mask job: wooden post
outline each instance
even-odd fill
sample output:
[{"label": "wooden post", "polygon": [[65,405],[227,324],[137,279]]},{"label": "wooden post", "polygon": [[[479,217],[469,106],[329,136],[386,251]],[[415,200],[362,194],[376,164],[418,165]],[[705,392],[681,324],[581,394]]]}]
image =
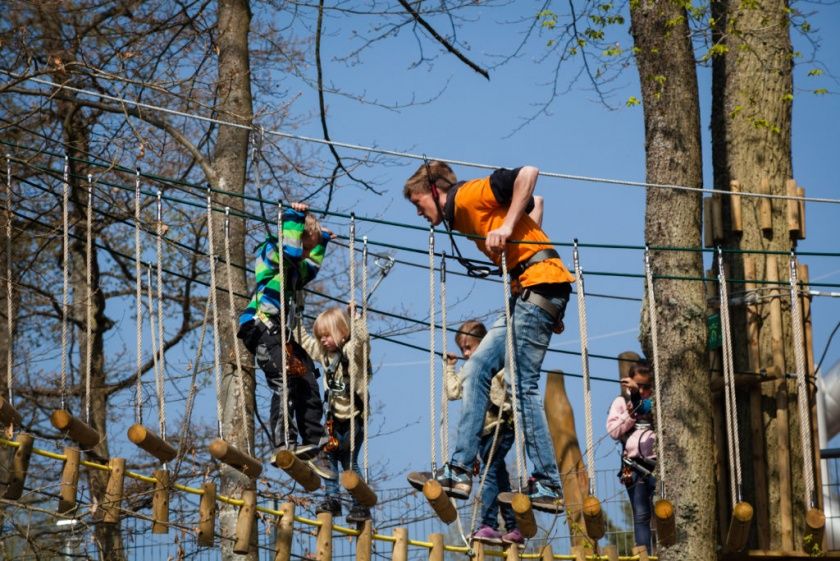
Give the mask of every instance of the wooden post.
[{"label": "wooden post", "polygon": [[24,433],[20,433],[16,440],[19,444],[15,451],[13,459],[11,472],[9,476],[9,481],[3,497],[10,500],[17,500],[21,497],[23,493],[33,447],[34,439],[31,435]]},{"label": "wooden post", "polygon": [[356,545],[356,561],[370,561],[371,559],[373,533],[372,526],[372,521],[369,519],[364,521],[360,525]]},{"label": "wooden post", "polygon": [[713,222],[712,197],[703,197],[703,238],[705,247],[714,247],[714,231]]},{"label": "wooden post", "polygon": [[58,510],[59,514],[70,514],[75,511],[77,504],[77,491],[79,475],[80,457],[80,450],[74,447],[66,446],[64,449],[65,460],[61,478],[60,495]]},{"label": "wooden post", "polygon": [[215,439],[209,447],[210,453],[218,460],[236,469],[246,475],[252,478],[258,477],[262,471],[262,465],[257,459],[237,449],[222,439]]},{"label": "wooden post", "polygon": [[397,539],[394,543],[392,555],[392,561],[407,561],[408,551],[408,530],[404,527],[399,527],[394,529],[394,537]]},{"label": "wooden post", "polygon": [[570,552],[573,557],[574,555],[574,561],[586,561],[586,549],[582,546],[578,545],[576,546],[572,546]]},{"label": "wooden post", "polygon": [[214,541],[216,510],[216,487],[215,483],[207,481],[202,484],[203,493],[200,500],[199,509],[199,513],[200,519],[199,524],[197,541],[200,546],[208,547],[213,546]]},{"label": "wooden post", "polygon": [[245,489],[242,493],[242,499],[244,504],[240,507],[235,530],[235,540],[233,548],[233,553],[243,555],[250,553],[256,522],[256,493],[255,489]]},{"label": "wooden post", "polygon": [[568,523],[571,533],[573,544],[582,544],[585,540],[580,529],[584,527],[582,511],[583,499],[588,490],[588,479],[583,462],[575,427],[574,414],[565,390],[564,381],[562,372],[550,372],[547,377],[544,404],[545,413],[551,435],[558,467],[562,481]]},{"label": "wooden post", "polygon": [[[794,240],[799,239],[800,235],[799,226],[799,201],[791,199],[786,199],[786,211],[787,225],[790,238]],[[798,195],[796,182],[793,178],[786,181],[786,195],[790,197],[795,197]]]},{"label": "wooden post", "polygon": [[724,240],[724,236],[723,213],[721,196],[716,192],[712,197],[712,201],[711,205],[712,209],[712,217],[713,239],[716,245]]},{"label": "wooden post", "polygon": [[301,484],[307,492],[312,492],[316,490],[320,487],[321,483],[320,477],[312,470],[310,466],[296,457],[291,451],[283,449],[277,452],[273,464],[286,472],[292,479]]},{"label": "wooden post", "polygon": [[[765,235],[772,235],[772,204],[770,198],[761,198],[759,204],[759,219],[760,227]],[[770,194],[769,179],[765,177],[760,180],[759,192],[762,194]]]},{"label": "wooden post", "polygon": [[778,284],[779,278],[776,255],[766,255],[766,279],[773,287],[770,306],[771,347],[773,358],[773,369],[780,377],[776,383],[777,460],[779,476],[779,498],[780,534],[781,550],[790,551],[793,547],[792,489],[790,463],[790,442],[788,412],[788,383],[784,376],[786,370],[783,343],[781,300],[782,294]]},{"label": "wooden post", "polygon": [[511,507],[519,529],[522,534],[525,538],[530,538],[536,535],[537,526],[530,499],[527,495],[520,493],[515,493],[511,502]]},{"label": "wooden post", "polygon": [[369,486],[356,471],[347,470],[342,472],[341,477],[341,484],[360,505],[371,508],[377,504],[377,496]]},{"label": "wooden post", "polygon": [[607,557],[608,561],[619,561],[618,550],[615,544],[610,544],[603,547],[603,554]]},{"label": "wooden post", "polygon": [[0,397],[0,425],[7,426],[12,425],[16,427],[20,426],[22,418],[20,414],[9,401],[4,398]]},{"label": "wooden post", "polygon": [[803,547],[806,553],[810,555],[817,555],[824,554],[822,547],[826,518],[822,510],[811,508],[806,512],[805,519],[806,528],[803,537]]},{"label": "wooden post", "polygon": [[734,193],[741,193],[740,181],[732,180],[730,183],[730,190],[732,194],[730,197],[730,216],[731,232],[734,234],[742,234],[742,223],[741,200],[741,196]]},{"label": "wooden post", "polygon": [[724,548],[724,552],[739,552],[744,549],[749,538],[751,524],[753,517],[753,508],[748,502],[739,502],[733,508],[726,541]]},{"label": "wooden post", "polygon": [[429,554],[429,561],[444,561],[444,535],[440,533],[431,533],[428,540],[433,544]]},{"label": "wooden post", "polygon": [[280,508],[281,516],[277,518],[275,530],[275,554],[274,561],[290,561],[292,545],[295,507],[294,503],[290,502],[285,502]]},{"label": "wooden post", "polygon": [[89,450],[99,444],[101,438],[97,431],[65,410],[57,410],[52,413],[50,420],[53,426],[79,445],[82,449]]},{"label": "wooden post", "polygon": [[799,239],[802,240],[806,239],[806,224],[805,203],[804,199],[805,195],[805,189],[801,187],[797,187],[797,196],[801,198],[798,202],[799,208]]},{"label": "wooden post", "polygon": [[109,459],[110,475],[107,483],[104,501],[102,507],[104,512],[103,519],[103,523],[118,523],[120,519],[120,512],[124,489],[125,467],[126,462],[124,458],[113,458]]},{"label": "wooden post", "polygon": [[599,539],[603,538],[606,532],[606,527],[603,510],[602,511],[601,503],[597,497],[590,495],[584,499],[583,506],[583,512],[586,530],[589,538],[597,542]]},{"label": "wooden post", "polygon": [[[750,390],[750,428],[754,486],[755,506],[754,515],[758,548],[764,550],[769,548],[769,518],[767,464],[765,454],[765,442],[761,387],[754,387]],[[760,324],[761,318],[759,307],[755,302],[746,305],[747,328],[748,364],[750,371],[758,373],[761,369],[760,346]],[[756,270],[754,258],[746,254],[743,258],[743,266],[745,282],[745,289],[748,295],[755,295],[756,283]]]},{"label": "wooden post", "polygon": [[553,549],[550,543],[547,543],[541,547],[540,552],[540,557],[541,561],[554,561],[554,556]]},{"label": "wooden post", "polygon": [[474,553],[473,557],[473,561],[485,561],[484,547],[484,543],[480,541],[475,541],[475,540],[471,542],[471,547]]},{"label": "wooden post", "polygon": [[128,430],[128,437],[130,441],[164,463],[172,461],[177,455],[177,450],[153,432],[141,424],[134,424]]},{"label": "wooden post", "polygon": [[153,517],[152,534],[168,534],[169,530],[169,501],[170,479],[168,470],[163,469],[159,469],[154,472],[155,481],[156,479],[152,507]]},{"label": "wooden post", "polygon": [[429,479],[424,483],[423,490],[423,494],[439,518],[446,524],[451,524],[457,517],[457,512],[449,497],[447,496],[439,482],[434,479]]},{"label": "wooden post", "polygon": [[659,499],[654,504],[654,516],[656,520],[657,537],[658,543],[664,546],[670,546],[676,544],[676,538],[675,515],[673,504],[669,500],[663,499]]},{"label": "wooden post", "polygon": [[517,544],[512,544],[507,547],[505,551],[506,557],[506,561],[520,561],[520,548]]},{"label": "wooden post", "polygon": [[649,561],[649,554],[645,545],[639,545],[633,547],[631,551],[632,555],[638,556],[639,561]]},{"label": "wooden post", "polygon": [[332,540],[333,518],[331,513],[326,512],[317,514],[317,519],[320,523],[317,533],[316,544],[316,561],[332,561]]}]

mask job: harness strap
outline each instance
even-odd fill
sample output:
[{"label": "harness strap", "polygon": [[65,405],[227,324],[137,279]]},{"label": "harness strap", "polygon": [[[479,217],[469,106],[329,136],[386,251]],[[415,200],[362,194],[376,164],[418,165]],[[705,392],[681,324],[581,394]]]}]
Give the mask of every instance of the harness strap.
[{"label": "harness strap", "polygon": [[512,278],[517,278],[523,274],[526,269],[542,261],[553,258],[558,258],[560,257],[557,251],[553,248],[548,248],[537,251],[525,261],[521,262],[511,269],[510,274]]},{"label": "harness strap", "polygon": [[520,298],[524,301],[530,302],[535,305],[541,308],[551,316],[554,321],[556,321],[560,314],[560,309],[550,301],[551,300],[535,292],[528,288],[525,288],[522,292]]}]

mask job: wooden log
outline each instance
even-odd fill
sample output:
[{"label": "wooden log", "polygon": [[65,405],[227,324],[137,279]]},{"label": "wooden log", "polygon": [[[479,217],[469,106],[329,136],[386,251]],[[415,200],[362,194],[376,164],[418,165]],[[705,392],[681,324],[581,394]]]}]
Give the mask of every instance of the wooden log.
[{"label": "wooden log", "polygon": [[203,493],[200,500],[199,509],[199,523],[197,540],[199,545],[205,547],[209,547],[213,546],[214,542],[216,511],[216,487],[215,483],[207,481],[202,484]]},{"label": "wooden log", "polygon": [[712,219],[713,239],[716,245],[724,241],[724,236],[723,213],[721,196],[717,193],[712,196],[711,210],[712,208]]},{"label": "wooden log", "polygon": [[292,543],[294,528],[294,522],[295,504],[291,502],[285,502],[279,509],[282,515],[277,517],[275,531],[275,554],[274,561],[290,561],[291,557]]},{"label": "wooden log", "polygon": [[805,195],[805,189],[801,187],[797,187],[797,196],[801,198],[798,202],[799,208],[799,237],[798,239],[802,240],[806,239],[806,224],[805,203],[804,199]]},{"label": "wooden log", "polygon": [[588,479],[582,458],[574,420],[574,413],[565,390],[564,381],[562,372],[551,372],[547,375],[544,402],[544,408],[553,445],[557,464],[561,476],[568,524],[573,545],[583,545],[586,539],[582,531],[584,524],[582,511],[583,499],[589,488]]},{"label": "wooden log", "polygon": [[712,197],[703,197],[703,238],[705,247],[714,247],[714,235],[712,201]]},{"label": "wooden log", "polygon": [[209,447],[210,452],[213,457],[252,478],[258,477],[262,471],[262,465],[257,459],[239,450],[222,439],[215,439]]},{"label": "wooden log", "polygon": [[471,547],[473,551],[473,555],[472,557],[473,561],[485,561],[484,544],[483,542],[473,540],[471,543]]},{"label": "wooden log", "polygon": [[177,455],[177,450],[146,427],[140,424],[134,424],[128,430],[128,437],[130,441],[164,463],[172,461]]},{"label": "wooden log", "polygon": [[821,509],[811,508],[806,512],[805,519],[805,531],[803,535],[803,547],[806,553],[813,555],[817,555],[824,554],[822,547],[825,529],[826,516]]},{"label": "wooden log", "polygon": [[505,553],[506,561],[520,561],[521,557],[520,556],[520,547],[515,544],[511,544],[505,549]]},{"label": "wooden log", "polygon": [[[790,238],[794,240],[799,239],[800,234],[799,227],[799,201],[792,199],[785,199],[787,226]],[[793,179],[788,179],[785,186],[786,190],[786,195],[789,197],[795,197],[798,195],[796,181]]]},{"label": "wooden log", "polygon": [[[760,549],[767,549],[769,545],[769,506],[764,426],[762,402],[762,388],[755,387],[750,390],[750,429],[754,487],[756,540]],[[758,304],[752,303],[746,306],[747,326],[747,352],[749,369],[753,372],[761,372],[760,342],[760,326],[761,318]],[[754,294],[756,274],[755,262],[753,256],[745,255],[743,261],[745,288],[748,294]]]},{"label": "wooden log", "polygon": [[654,516],[656,520],[657,537],[658,543],[664,546],[670,546],[676,544],[676,536],[675,515],[673,503],[666,499],[660,499],[654,502]]},{"label": "wooden log", "polygon": [[601,503],[597,497],[590,495],[584,499],[583,506],[583,512],[586,530],[589,538],[597,542],[599,539],[603,538],[606,532],[606,525]]},{"label": "wooden log", "polygon": [[641,361],[641,357],[639,354],[632,351],[625,351],[618,355],[619,380],[629,377],[630,369],[634,363]]},{"label": "wooden log", "polygon": [[739,552],[744,549],[749,538],[751,524],[753,517],[753,508],[748,502],[739,502],[733,508],[726,540],[724,548],[724,552]]},{"label": "wooden log", "polygon": [[429,535],[429,540],[432,544],[429,555],[429,561],[444,561],[444,535],[441,533],[433,533]]},{"label": "wooden log", "polygon": [[103,522],[111,524],[119,522],[121,514],[121,505],[123,497],[125,472],[125,464],[126,462],[124,458],[111,458],[108,463],[110,468],[110,475],[106,487],[105,497],[102,505],[103,513]]},{"label": "wooden log", "polygon": [[170,476],[168,470],[163,469],[159,469],[154,471],[155,483],[155,488],[153,496],[152,509],[153,517],[152,534],[168,534],[169,530],[169,504]]},{"label": "wooden log", "polygon": [[730,222],[731,232],[734,234],[742,234],[743,230],[742,222],[741,201],[741,196],[734,193],[741,193],[740,181],[732,180],[730,183],[730,192],[733,193],[730,197]]},{"label": "wooden log", "polygon": [[80,457],[81,454],[79,449],[74,447],[66,446],[64,450],[65,459],[62,474],[60,488],[60,497],[58,507],[59,514],[71,514],[75,511],[77,504],[77,492],[79,475]]},{"label": "wooden log", "polygon": [[371,559],[373,535],[372,521],[369,519],[362,522],[359,526],[359,533],[356,544],[356,561],[370,561]]},{"label": "wooden log", "polygon": [[[776,457],[779,486],[780,545],[783,550],[788,551],[793,549],[792,479],[790,464],[790,443],[788,405],[788,383],[783,377],[777,383],[775,388],[776,408],[776,430],[777,434]],[[766,279],[773,288],[770,303],[771,348],[773,359],[773,370],[781,376],[786,372],[783,341],[781,301],[782,292],[778,283],[779,279],[777,259],[776,255],[766,255]]]},{"label": "wooden log", "polygon": [[244,489],[242,495],[243,505],[240,506],[235,531],[235,539],[233,549],[234,554],[246,555],[252,550],[252,537],[255,537],[256,513],[256,493],[255,489]]},{"label": "wooden log", "polygon": [[341,477],[341,484],[359,504],[368,508],[374,507],[377,502],[377,497],[375,493],[356,471],[347,470],[342,472]]},{"label": "wooden log", "polygon": [[439,482],[434,479],[428,479],[423,486],[423,494],[441,521],[449,525],[457,519],[457,512],[449,497],[447,496]]},{"label": "wooden log", "polygon": [[20,433],[15,441],[19,444],[15,451],[8,483],[3,498],[11,500],[17,500],[22,496],[27,475],[33,447],[34,439],[31,435],[24,433]]},{"label": "wooden log", "polygon": [[398,527],[394,529],[394,534],[395,540],[392,553],[392,561],[407,561],[408,553],[408,530],[404,527]]},{"label": "wooden log", "polygon": [[0,425],[19,427],[21,423],[22,418],[19,412],[15,408],[7,399],[0,397]]},{"label": "wooden log", "polygon": [[79,419],[72,416],[67,410],[56,410],[52,414],[50,419],[53,427],[62,432],[71,440],[77,443],[82,449],[89,450],[94,448],[101,440],[99,433],[94,429]]},{"label": "wooden log", "polygon": [[537,526],[530,499],[527,495],[520,493],[515,493],[511,502],[511,508],[513,511],[519,530],[525,538],[530,538],[536,535]]},{"label": "wooden log", "polygon": [[550,543],[546,543],[545,545],[541,547],[540,552],[540,557],[541,561],[554,561],[554,556],[553,549]]},{"label": "wooden log", "polygon": [[645,545],[637,545],[632,548],[631,553],[634,556],[638,556],[639,561],[649,561],[649,554]]},{"label": "wooden log", "polygon": [[[766,198],[761,198],[759,204],[759,221],[760,227],[765,235],[772,235],[772,204],[770,199]],[[760,180],[759,193],[764,194],[770,194],[769,179],[765,177]]]},{"label": "wooden log", "polygon": [[609,544],[604,546],[602,551],[604,556],[606,557],[608,561],[619,561],[619,558],[617,546],[614,544]]},{"label": "wooden log", "polygon": [[320,523],[317,533],[316,542],[316,561],[332,561],[332,542],[333,518],[331,513],[326,512],[317,514],[317,519]]},{"label": "wooden log", "polygon": [[321,485],[320,477],[314,472],[310,466],[296,457],[291,451],[283,449],[278,451],[274,460],[274,464],[288,474],[292,479],[301,484],[307,492],[312,492],[318,489]]},{"label": "wooden log", "polygon": [[579,546],[573,546],[569,549],[571,554],[574,558],[574,561],[586,561],[586,550],[583,546],[577,545]]}]

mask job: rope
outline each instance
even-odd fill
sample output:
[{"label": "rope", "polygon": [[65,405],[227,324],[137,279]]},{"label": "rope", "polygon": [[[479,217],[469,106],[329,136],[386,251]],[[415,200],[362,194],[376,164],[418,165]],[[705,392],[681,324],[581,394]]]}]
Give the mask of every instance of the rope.
[{"label": "rope", "polygon": [[226,212],[224,226],[224,249],[227,281],[228,287],[228,308],[231,331],[233,335],[233,342],[236,370],[237,390],[237,399],[242,419],[242,427],[246,445],[246,450],[253,452],[250,442],[248,427],[248,418],[245,397],[245,388],[244,375],[242,365],[239,338],[235,336],[238,329],[238,323],[235,310],[233,283],[231,263],[230,240],[230,229],[229,212]]},{"label": "rope", "polygon": [[[349,251],[349,288],[350,292],[349,301],[350,322],[349,329],[349,347],[345,342],[345,347],[351,350],[355,344],[355,323],[356,289],[355,252],[356,226],[355,217],[351,212],[351,218],[349,226],[349,237],[348,241]],[[356,436],[355,431],[355,382],[357,374],[356,356],[349,357],[349,382],[350,386],[349,391],[350,397],[350,470],[354,470],[353,459],[355,447],[355,440]]]},{"label": "rope", "polygon": [[[369,426],[369,391],[368,386],[369,366],[369,344],[366,340],[363,349],[363,363],[365,371],[363,375],[362,385],[363,411],[363,466],[365,481],[369,481],[369,444],[368,440]],[[363,236],[363,243],[362,276],[362,322],[366,333],[369,333],[368,328],[368,298],[367,294],[368,280],[368,244],[367,236]]]},{"label": "rope", "polygon": [[92,246],[93,196],[93,186],[92,175],[88,173],[88,203],[86,211],[86,283],[87,295],[86,316],[85,383],[85,422],[90,425],[91,378],[92,374],[93,346],[92,335],[93,313],[93,250]]},{"label": "rope", "polygon": [[[434,234],[433,226],[430,226],[429,233],[428,251],[429,259],[429,335],[430,339],[429,350],[429,372],[430,398],[429,402],[430,412],[430,443],[432,474],[435,474],[437,463],[436,440],[436,425],[435,404],[436,390],[435,381],[436,377],[435,368],[436,364],[435,347],[435,299]],[[444,462],[449,462],[449,457],[443,458]]]},{"label": "rope", "polygon": [[804,353],[803,322],[802,316],[795,254],[791,251],[790,262],[791,317],[794,337],[793,343],[797,374],[797,396],[801,438],[803,453],[803,469],[805,476],[805,503],[807,507],[814,507],[816,502],[812,446],[808,400],[807,367]]},{"label": "rope", "polygon": [[[444,361],[447,360],[447,325],[446,276],[446,261],[444,252],[441,262],[440,273],[441,338],[441,354]],[[448,459],[449,457],[449,427],[448,418],[449,402],[446,390],[446,383],[441,383],[441,420],[440,435],[441,441],[442,457]]]},{"label": "rope", "polygon": [[214,356],[214,375],[215,381],[217,418],[219,438],[224,439],[223,425],[221,370],[221,347],[219,335],[219,324],[217,300],[216,261],[216,256],[214,242],[214,231],[212,205],[211,194],[207,194],[207,211],[208,245],[210,280],[209,294],[211,303],[213,322]]},{"label": "rope", "polygon": [[61,344],[60,384],[61,388],[61,408],[66,411],[67,362],[69,328],[68,324],[69,304],[69,269],[70,263],[69,246],[69,162],[65,156],[62,207],[63,231],[63,284],[62,307]]},{"label": "rope", "polygon": [[152,266],[150,262],[147,266],[147,299],[149,312],[150,326],[150,338],[155,378],[155,385],[159,415],[159,433],[163,439],[165,420],[163,388],[163,377],[161,371],[160,357],[162,348],[159,346],[159,342],[156,335],[157,323],[155,316],[155,308],[152,285]]},{"label": "rope", "polygon": [[573,251],[573,257],[576,280],[577,296],[581,350],[581,360],[583,377],[586,449],[587,453],[587,471],[589,482],[589,493],[594,496],[596,492],[596,483],[592,413],[591,385],[588,354],[587,321],[583,272],[580,263],[578,246],[576,239]]},{"label": "rope", "polygon": [[[721,194],[729,196],[790,200],[836,204],[840,204],[840,199],[780,195],[744,192],[733,193],[728,191],[671,184],[654,183],[551,172],[540,172],[540,176],[576,181],[645,188],[657,188],[707,194]],[[30,81],[58,89],[62,89],[118,103],[218,125],[253,131],[258,130],[255,126],[198,115],[183,111],[175,110],[118,96],[110,95],[30,76],[22,75],[4,70],[0,70],[3,74],[25,81]],[[268,134],[282,138],[352,150],[422,161],[429,160],[438,160],[453,165],[492,170],[500,166],[468,161],[435,157],[344,142],[329,140],[259,127],[262,134]]]},{"label": "rope", "polygon": [[727,427],[727,440],[730,457],[730,489],[733,506],[739,502],[742,494],[742,474],[740,450],[738,439],[739,432],[734,374],[734,368],[728,293],[723,256],[722,252],[718,252],[718,275],[723,358],[723,371],[725,386],[725,407]]},{"label": "rope", "polygon": [[139,425],[143,423],[142,413],[143,394],[142,385],[142,330],[143,324],[141,274],[141,255],[140,210],[141,206],[140,167],[136,168],[135,183],[134,206],[135,246],[135,253],[134,257],[135,265],[135,311],[136,317],[135,321],[136,333],[136,388],[135,421]]},{"label": "rope", "polygon": [[[291,443],[289,441],[289,426],[290,422],[289,413],[288,382],[287,361],[285,345],[287,340],[286,309],[286,290],[285,267],[283,220],[283,206],[281,201],[278,205],[278,245],[277,249],[278,257],[278,271],[280,286],[280,333],[279,335],[281,343],[281,371],[283,388],[282,393],[282,403],[284,435],[284,447],[291,449]],[[274,436],[273,432],[276,428],[272,427],[272,438]]]},{"label": "rope", "polygon": [[511,317],[511,298],[510,279],[507,265],[506,254],[503,250],[501,257],[501,263],[504,293],[504,305],[506,336],[506,350],[507,362],[512,398],[512,410],[514,426],[517,469],[518,489],[522,491],[526,472],[524,454],[524,446],[520,415],[518,408],[518,404],[516,372],[516,362],[514,353],[513,332]]},{"label": "rope", "polygon": [[[159,365],[157,373],[156,389],[158,393],[160,434],[161,439],[166,440],[166,421],[165,390],[164,381],[166,369],[164,327],[163,290],[162,268],[163,254],[163,235],[165,228],[163,221],[162,191],[158,189],[157,194],[156,257],[157,309],[158,318],[157,329],[159,356]],[[154,314],[154,310],[150,309],[150,314]]]},{"label": "rope", "polygon": [[[659,361],[657,315],[650,254],[650,249],[646,248],[644,256],[648,311],[650,323],[651,339],[654,373],[657,378],[660,374]],[[662,415],[660,383],[654,382],[656,418],[657,422],[657,467],[661,498],[667,498],[665,482],[666,478],[664,448],[664,420]]]},{"label": "rope", "polygon": [[14,326],[13,319],[14,315],[12,269],[12,214],[11,209],[13,202],[13,198],[11,166],[11,159],[8,153],[6,159],[7,168],[6,195],[6,219],[5,230],[6,254],[5,267],[6,281],[7,345],[6,351],[7,381],[8,398],[11,404],[13,400],[13,352]]}]

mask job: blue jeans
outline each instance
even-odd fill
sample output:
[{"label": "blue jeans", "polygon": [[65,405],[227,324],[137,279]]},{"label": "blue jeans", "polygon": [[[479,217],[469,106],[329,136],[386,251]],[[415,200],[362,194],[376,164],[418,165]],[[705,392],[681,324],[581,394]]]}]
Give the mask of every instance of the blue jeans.
[{"label": "blue jeans", "polygon": [[[539,383],[541,366],[553,331],[554,319],[544,310],[531,302],[515,298],[511,298],[513,339],[516,367],[516,393],[527,454],[535,466],[532,476],[560,488],[561,484],[551,439],[545,417]],[[463,410],[458,426],[455,450],[450,463],[461,469],[469,471],[477,454],[483,428],[484,415],[489,404],[489,394],[492,376],[506,366],[506,349],[505,318],[502,314],[493,325],[465,365],[462,374],[464,379]],[[549,299],[559,309],[561,318],[565,311],[569,293],[567,289],[562,296],[554,296]]]},{"label": "blue jeans", "polygon": [[656,479],[652,476],[644,476],[633,470],[631,484],[627,486],[628,493],[633,513],[635,545],[646,545],[648,552],[652,552],[651,535],[650,525],[652,510],[652,501],[656,485]]},{"label": "blue jeans", "polygon": [[[351,462],[350,447],[350,421],[336,419],[333,424],[333,434],[337,439],[339,444],[337,450],[325,454],[332,469],[339,474],[339,465],[342,471],[346,471],[350,469]],[[363,425],[360,418],[356,417],[355,438],[352,460],[352,465],[355,471],[359,472],[358,461],[359,454],[363,444]],[[324,485],[327,498],[339,498],[339,484],[337,480],[324,479]],[[352,504],[356,505],[355,498]]]},{"label": "blue jeans", "polygon": [[[491,433],[482,437],[479,448],[482,462],[482,475],[487,468],[487,474],[481,496],[482,507],[481,524],[498,529],[498,517],[500,506],[497,500],[498,493],[511,491],[510,479],[506,465],[505,459],[515,440],[513,428],[510,424],[504,423],[499,430],[496,449],[490,462],[489,468],[485,467],[489,458],[495,431],[495,426]],[[516,521],[512,509],[508,506],[502,506],[501,510],[506,530],[511,532],[516,526]]]}]

